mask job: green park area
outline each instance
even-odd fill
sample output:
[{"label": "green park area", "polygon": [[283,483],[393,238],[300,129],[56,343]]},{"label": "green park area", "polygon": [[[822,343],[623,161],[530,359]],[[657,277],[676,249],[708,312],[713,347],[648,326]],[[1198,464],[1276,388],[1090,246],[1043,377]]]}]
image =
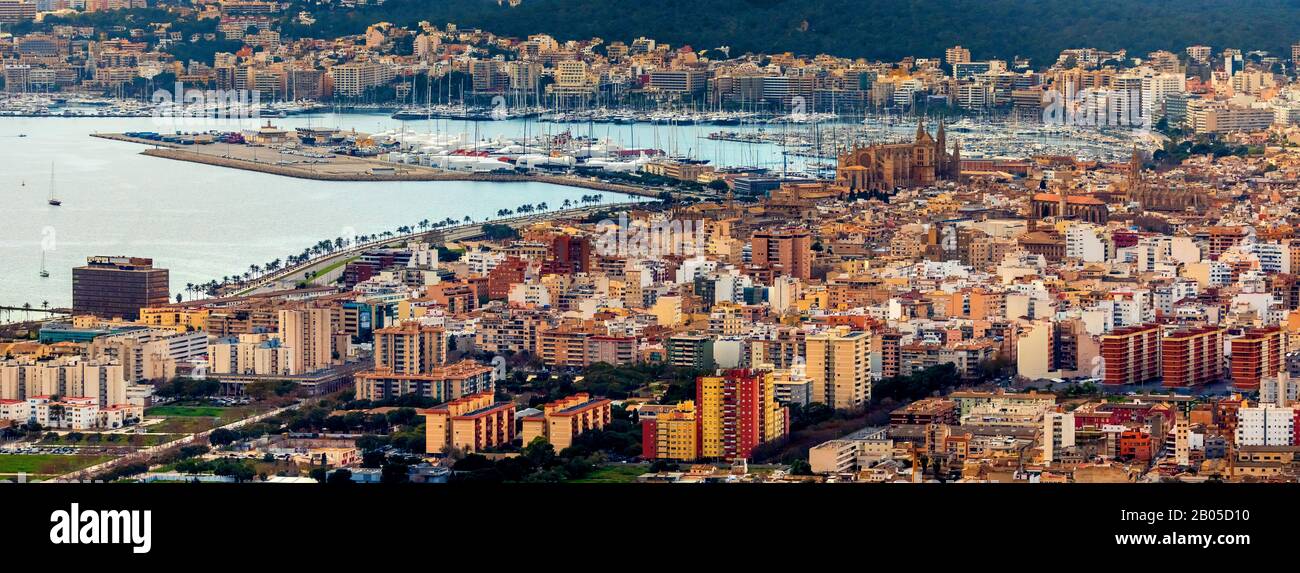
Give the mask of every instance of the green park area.
[{"label": "green park area", "polygon": [[191,401],[148,408],[145,413],[146,420],[159,418],[163,418],[162,422],[145,426],[148,431],[154,433],[165,433],[188,434],[206,431],[250,417],[272,408],[266,404],[232,406],[215,406],[201,401]]},{"label": "green park area", "polygon": [[0,454],[0,475],[24,473],[34,477],[53,476],[61,475],[72,472],[113,459],[113,456],[83,455],[27,454]]},{"label": "green park area", "polygon": [[181,438],[180,434],[154,433],[120,433],[72,432],[61,434],[51,432],[41,438],[39,444],[45,446],[63,446],[92,448],[101,447],[109,448],[126,446],[137,448],[155,446]]},{"label": "green park area", "polygon": [[224,408],[213,406],[176,406],[168,405],[149,408],[145,414],[149,416],[160,417],[218,417],[223,414]]},{"label": "green park area", "polygon": [[636,482],[637,477],[649,471],[649,466],[642,464],[611,464],[596,469],[583,478],[573,480],[569,483],[632,483]]}]

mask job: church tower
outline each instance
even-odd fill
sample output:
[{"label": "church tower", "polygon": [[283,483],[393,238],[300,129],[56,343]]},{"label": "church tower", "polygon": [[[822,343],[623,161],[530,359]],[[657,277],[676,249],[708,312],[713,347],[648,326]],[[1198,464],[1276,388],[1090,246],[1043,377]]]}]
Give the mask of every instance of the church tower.
[{"label": "church tower", "polygon": [[950,160],[951,164],[947,173],[949,178],[953,180],[959,180],[961,175],[960,139],[954,141],[952,154]]},{"label": "church tower", "polygon": [[945,168],[947,167],[945,158],[947,150],[946,142],[945,123],[941,117],[937,130],[936,139],[936,155],[939,159],[940,167]]}]

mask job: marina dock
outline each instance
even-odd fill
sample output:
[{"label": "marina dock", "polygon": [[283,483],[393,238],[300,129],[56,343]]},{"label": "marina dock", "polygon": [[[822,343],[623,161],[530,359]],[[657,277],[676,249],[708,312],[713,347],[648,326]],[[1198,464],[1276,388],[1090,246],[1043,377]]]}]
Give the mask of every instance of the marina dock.
[{"label": "marina dock", "polygon": [[653,188],[608,182],[588,177],[537,173],[491,173],[450,171],[417,165],[395,164],[372,157],[362,157],[334,154],[330,158],[296,162],[283,159],[281,154],[270,148],[243,144],[215,143],[200,145],[186,145],[132,137],[118,133],[94,133],[91,137],[152,146],[140,153],[150,156],[298,178],[325,181],[475,181],[498,182],[535,182],[656,198],[662,190]]}]

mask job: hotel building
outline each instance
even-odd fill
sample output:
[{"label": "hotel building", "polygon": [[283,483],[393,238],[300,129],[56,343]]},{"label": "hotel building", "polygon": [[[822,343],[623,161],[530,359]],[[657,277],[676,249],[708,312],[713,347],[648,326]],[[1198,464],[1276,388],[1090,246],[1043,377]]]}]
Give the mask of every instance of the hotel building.
[{"label": "hotel building", "polygon": [[95,256],[87,258],[87,264],[73,269],[73,314],[91,314],[104,318],[119,317],[132,320],[139,318],[141,308],[162,306],[169,302],[169,273],[167,269],[154,268],[152,258]]}]

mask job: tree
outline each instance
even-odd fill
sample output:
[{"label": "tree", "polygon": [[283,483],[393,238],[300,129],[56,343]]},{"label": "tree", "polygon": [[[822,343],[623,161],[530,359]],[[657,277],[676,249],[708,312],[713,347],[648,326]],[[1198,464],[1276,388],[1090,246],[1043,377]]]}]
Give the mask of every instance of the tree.
[{"label": "tree", "polygon": [[679,464],[671,461],[663,460],[656,460],[650,464],[649,471],[652,473],[668,472],[677,471],[679,468]]},{"label": "tree", "polygon": [[335,484],[348,483],[352,483],[352,471],[345,469],[339,469],[328,475],[326,483]]},{"label": "tree", "polygon": [[523,453],[523,457],[527,458],[533,465],[540,468],[544,468],[554,464],[557,457],[553,446],[544,438],[539,436],[524,448]]},{"label": "tree", "polygon": [[481,454],[469,454],[455,463],[452,469],[457,472],[471,472],[491,468],[493,465],[491,461]]},{"label": "tree", "polygon": [[790,465],[790,473],[793,475],[800,475],[802,476],[813,475],[812,469],[810,464],[807,460],[801,459],[795,459]]},{"label": "tree", "polygon": [[209,435],[209,442],[214,445],[224,445],[232,443],[238,439],[239,439],[239,435],[234,431],[224,428],[218,428]]}]

